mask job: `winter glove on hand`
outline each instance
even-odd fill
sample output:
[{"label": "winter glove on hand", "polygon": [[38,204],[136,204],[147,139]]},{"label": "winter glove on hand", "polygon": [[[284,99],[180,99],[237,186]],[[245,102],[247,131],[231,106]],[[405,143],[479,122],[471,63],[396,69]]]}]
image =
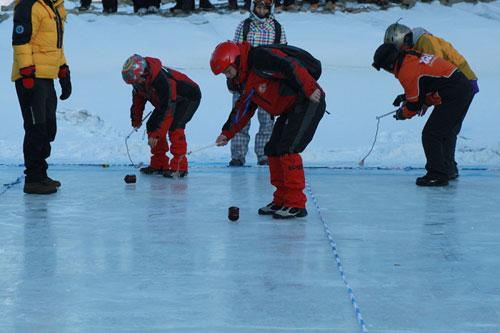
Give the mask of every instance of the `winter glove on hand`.
[{"label": "winter glove on hand", "polygon": [[470,82],[473,93],[473,94],[477,94],[479,92],[479,88],[478,85],[477,80],[469,80],[469,82]]},{"label": "winter glove on hand", "polygon": [[58,76],[62,92],[60,96],[61,101],[62,100],[66,100],[70,96],[72,91],[72,87],[70,77],[70,72],[69,67],[65,64],[61,66],[60,65]]},{"label": "winter glove on hand", "polygon": [[139,118],[132,118],[131,123],[132,123],[132,127],[137,129],[141,127],[142,125],[142,120]]},{"label": "winter glove on hand", "polygon": [[424,104],[423,104],[421,109],[419,113],[418,112],[418,116],[422,117],[423,116],[424,116],[427,111],[429,107],[428,105]]},{"label": "winter glove on hand", "polygon": [[404,120],[406,119],[403,114],[403,108],[398,108],[396,112],[393,116],[396,120]]},{"label": "winter glove on hand", "polygon": [[393,102],[393,106],[399,107],[401,103],[405,101],[406,99],[406,98],[405,94],[400,94],[402,95],[398,95]]},{"label": "winter glove on hand", "polygon": [[33,88],[35,83],[35,77],[36,69],[35,65],[27,67],[21,68],[19,72],[22,77],[22,85],[27,89],[31,89]]}]

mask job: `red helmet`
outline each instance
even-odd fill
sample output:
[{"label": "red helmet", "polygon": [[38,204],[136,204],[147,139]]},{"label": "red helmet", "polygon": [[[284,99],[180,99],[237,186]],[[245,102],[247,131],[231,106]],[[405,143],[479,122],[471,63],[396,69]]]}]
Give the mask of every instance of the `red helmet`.
[{"label": "red helmet", "polygon": [[128,58],[123,66],[122,71],[122,77],[125,82],[129,84],[133,84],[139,81],[144,74],[147,66],[146,60],[140,55],[134,54]]},{"label": "red helmet", "polygon": [[236,63],[237,59],[240,55],[240,51],[238,45],[231,41],[227,41],[221,43],[216,47],[211,56],[210,63],[211,69],[214,74],[218,75],[228,68],[227,67]]}]

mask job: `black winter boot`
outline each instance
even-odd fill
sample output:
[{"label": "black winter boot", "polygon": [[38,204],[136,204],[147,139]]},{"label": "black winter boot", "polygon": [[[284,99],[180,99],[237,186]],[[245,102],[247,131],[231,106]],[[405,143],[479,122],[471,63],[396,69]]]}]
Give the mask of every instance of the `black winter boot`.
[{"label": "black winter boot", "polygon": [[53,184],[45,181],[42,181],[38,182],[32,182],[26,183],[25,181],[23,192],[29,194],[49,194],[56,193],[57,191],[57,186]]},{"label": "black winter boot", "polygon": [[163,172],[163,170],[161,169],[157,169],[150,166],[145,167],[141,168],[140,167],[140,172],[144,174],[162,174]]},{"label": "black winter boot", "polygon": [[428,173],[422,177],[418,177],[416,180],[416,185],[420,186],[433,187],[446,186],[450,183],[448,183],[448,178],[446,177],[434,175]]},{"label": "black winter boot", "polygon": [[245,162],[245,160],[237,159],[231,159],[231,160],[228,165],[228,166],[233,167],[240,167],[244,166]]},{"label": "black winter boot", "polygon": [[51,179],[51,178],[47,176],[43,181],[46,183],[53,185],[56,187],[60,187],[61,186],[61,182],[57,180]]}]

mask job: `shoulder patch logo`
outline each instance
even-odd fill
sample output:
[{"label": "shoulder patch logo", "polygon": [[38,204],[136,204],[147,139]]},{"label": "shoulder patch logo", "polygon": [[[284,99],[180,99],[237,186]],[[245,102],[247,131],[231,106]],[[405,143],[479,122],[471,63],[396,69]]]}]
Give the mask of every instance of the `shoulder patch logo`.
[{"label": "shoulder patch logo", "polygon": [[429,64],[432,62],[435,57],[434,55],[426,54],[422,54],[422,55],[420,59],[420,63]]},{"label": "shoulder patch logo", "polygon": [[17,25],[15,28],[15,32],[18,34],[20,34],[24,33],[24,29],[25,30],[23,25]]}]

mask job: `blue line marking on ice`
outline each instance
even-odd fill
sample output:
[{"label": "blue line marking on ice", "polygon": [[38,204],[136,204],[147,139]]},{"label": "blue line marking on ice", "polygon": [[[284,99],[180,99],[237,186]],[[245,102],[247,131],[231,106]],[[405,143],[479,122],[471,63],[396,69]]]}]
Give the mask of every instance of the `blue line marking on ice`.
[{"label": "blue line marking on ice", "polygon": [[329,242],[334,255],[338,270],[345,285],[353,307],[355,312],[356,318],[359,325],[362,333],[367,333],[368,331],[365,322],[362,317],[360,308],[356,300],[353,290],[348,282],[337,250],[337,246],[335,241],[332,236],[332,234],[322,214],[317,200],[315,196],[309,183],[307,183],[307,189],[312,199],[317,211],[319,218],[323,225],[324,230]]},{"label": "blue line marking on ice", "polygon": [[0,195],[2,195],[8,190],[14,186],[21,183],[23,176],[19,176],[16,180],[10,183],[4,184],[3,183],[3,188],[1,192],[0,191]]}]

